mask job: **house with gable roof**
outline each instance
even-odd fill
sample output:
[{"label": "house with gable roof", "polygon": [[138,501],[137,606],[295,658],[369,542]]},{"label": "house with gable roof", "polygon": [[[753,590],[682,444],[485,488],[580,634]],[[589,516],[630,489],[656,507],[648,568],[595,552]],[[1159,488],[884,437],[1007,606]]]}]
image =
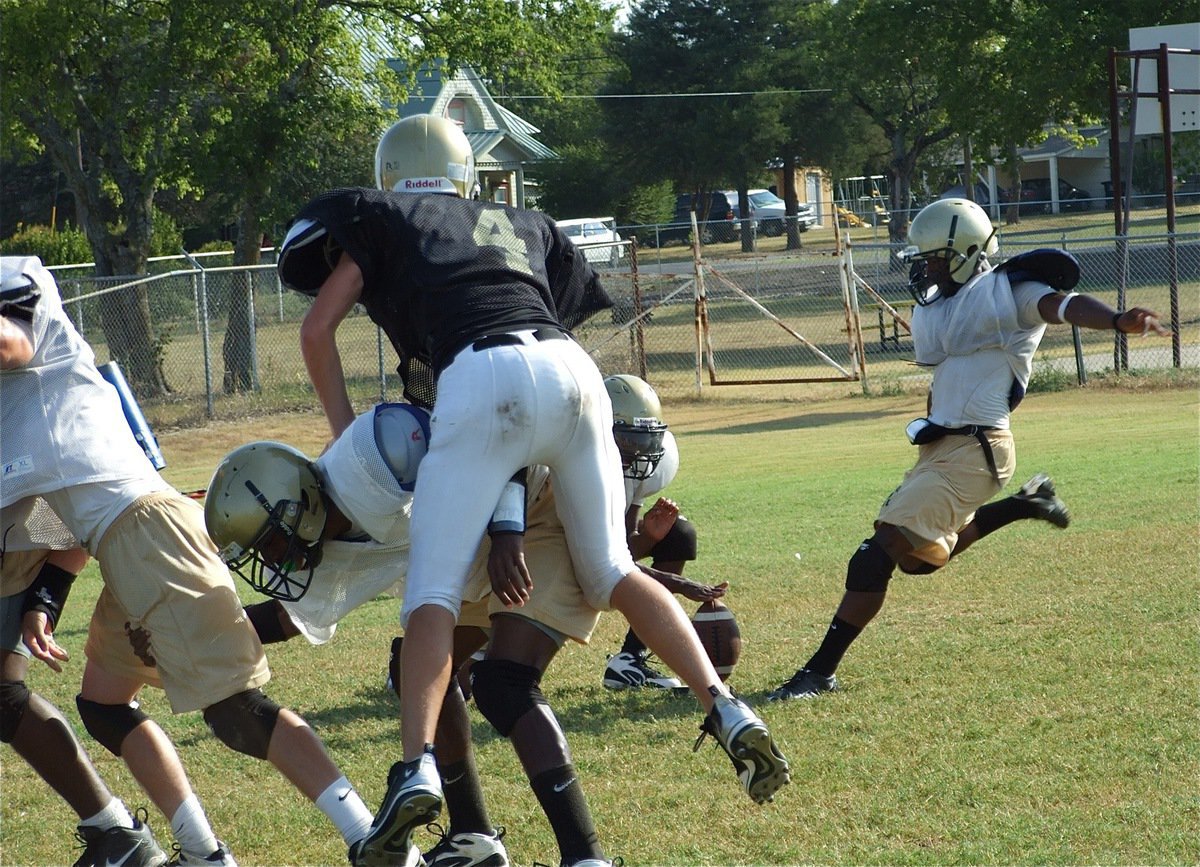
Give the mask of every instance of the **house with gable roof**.
[{"label": "house with gable roof", "polygon": [[[525,208],[533,191],[526,177],[526,167],[537,162],[557,158],[557,153],[536,138],[539,129],[494,101],[480,77],[469,67],[462,67],[450,75],[443,62],[421,66],[407,101],[397,106],[398,116],[402,118],[418,114],[431,114],[449,118],[461,126],[472,146],[481,188],[481,199]],[[390,60],[388,65],[405,75],[402,61]]]}]

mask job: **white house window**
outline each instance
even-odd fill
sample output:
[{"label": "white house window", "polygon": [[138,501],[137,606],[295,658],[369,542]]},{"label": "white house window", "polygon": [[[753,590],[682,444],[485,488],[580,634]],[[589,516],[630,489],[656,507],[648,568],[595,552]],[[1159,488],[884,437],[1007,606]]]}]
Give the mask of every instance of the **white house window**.
[{"label": "white house window", "polygon": [[461,126],[465,126],[467,111],[466,101],[460,97],[456,97],[449,102],[446,109],[445,116]]}]

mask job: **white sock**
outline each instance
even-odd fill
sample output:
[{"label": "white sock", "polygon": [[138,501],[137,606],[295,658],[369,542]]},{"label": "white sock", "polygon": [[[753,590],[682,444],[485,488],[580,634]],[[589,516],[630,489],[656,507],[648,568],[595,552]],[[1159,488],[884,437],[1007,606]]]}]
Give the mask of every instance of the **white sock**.
[{"label": "white sock", "polygon": [[216,851],[219,843],[194,792],[183,801],[170,820],[172,832],[182,851],[199,858],[204,858]]},{"label": "white sock", "polygon": [[118,799],[114,797],[104,808],[93,816],[83,820],[79,823],[81,827],[95,827],[105,830],[116,827],[130,828],[134,826],[133,818],[123,803]]},{"label": "white sock", "polygon": [[345,776],[341,776],[319,795],[315,802],[316,806],[335,824],[348,846],[365,837],[375,817],[368,810],[361,798]]}]

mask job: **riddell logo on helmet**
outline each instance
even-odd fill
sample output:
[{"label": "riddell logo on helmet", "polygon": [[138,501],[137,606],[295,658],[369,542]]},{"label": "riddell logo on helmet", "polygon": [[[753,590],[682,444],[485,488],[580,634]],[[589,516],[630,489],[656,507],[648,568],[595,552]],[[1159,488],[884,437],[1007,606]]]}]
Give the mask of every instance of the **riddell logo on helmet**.
[{"label": "riddell logo on helmet", "polygon": [[437,189],[443,188],[444,183],[441,179],[435,178],[421,178],[417,179],[405,179],[403,182],[403,189],[408,190]]}]

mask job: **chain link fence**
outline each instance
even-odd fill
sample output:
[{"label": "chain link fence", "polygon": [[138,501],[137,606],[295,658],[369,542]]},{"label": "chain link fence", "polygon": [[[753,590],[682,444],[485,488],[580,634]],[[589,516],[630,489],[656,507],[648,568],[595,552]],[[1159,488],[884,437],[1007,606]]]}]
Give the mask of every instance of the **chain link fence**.
[{"label": "chain link fence", "polygon": [[[577,335],[605,373],[629,372],[645,377],[666,397],[691,397],[713,388],[736,386],[777,397],[789,384],[804,383],[806,390],[884,391],[929,379],[914,365],[907,325],[913,303],[906,289],[908,269],[896,260],[894,245],[872,239],[832,252],[813,249],[766,255],[715,255],[711,248],[641,251],[629,240],[615,264],[597,264],[616,306],[577,328]],[[312,408],[317,404],[299,349],[299,327],[311,300],[281,287],[269,252],[260,267],[233,267],[228,254],[169,257],[152,261],[149,274],[136,278],[97,278],[88,266],[54,267],[68,314],[95,349],[98,362],[119,361],[155,428]],[[1085,379],[1090,374],[1200,367],[1200,233],[1146,234],[1127,240],[1060,232],[1002,232],[1001,257],[1045,246],[1068,250],[1081,260],[1084,276],[1078,289],[1120,307],[1145,306],[1156,310],[1175,326],[1174,340],[1120,339],[1111,333],[1050,326],[1035,361],[1035,374]],[[393,349],[359,307],[339,329],[338,341],[352,399],[360,409],[378,400],[401,399]],[[131,312],[149,318],[148,345],[122,346],[129,333],[111,320]],[[150,359],[162,377],[131,376],[130,365],[139,355]],[[132,303],[104,306],[118,297]]]}]

